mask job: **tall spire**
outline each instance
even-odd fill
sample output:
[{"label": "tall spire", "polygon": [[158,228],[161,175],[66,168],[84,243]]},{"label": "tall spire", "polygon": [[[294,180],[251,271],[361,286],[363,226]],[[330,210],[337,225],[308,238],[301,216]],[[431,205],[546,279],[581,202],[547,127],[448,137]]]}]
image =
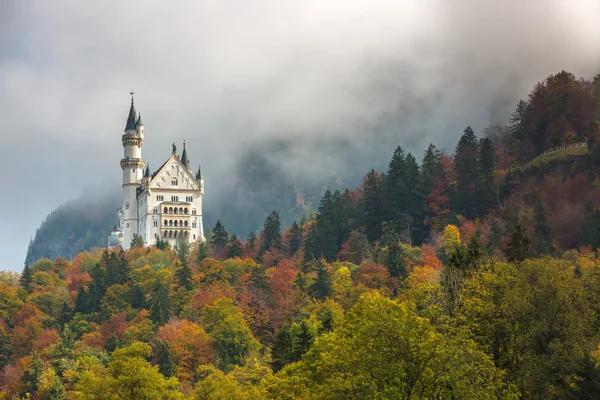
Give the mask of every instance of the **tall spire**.
[{"label": "tall spire", "polygon": [[196,179],[198,180],[202,179],[201,166],[199,166],[198,171],[196,175]]},{"label": "tall spire", "polygon": [[141,113],[138,113],[138,118],[136,124],[136,126],[144,125],[143,124],[141,117]]},{"label": "tall spire", "polygon": [[185,165],[188,170],[190,169],[190,165],[186,150],[185,145],[185,141],[184,139],[183,146],[183,150],[181,158],[182,163]]},{"label": "tall spire", "polygon": [[144,177],[150,177],[150,173],[149,164],[148,165],[147,163],[145,172]]},{"label": "tall spire", "polygon": [[134,92],[133,91],[130,93],[132,97],[131,100],[131,104],[129,113],[125,129],[125,131],[134,130],[136,129],[136,115],[137,115],[134,104],[134,100],[133,96]]}]

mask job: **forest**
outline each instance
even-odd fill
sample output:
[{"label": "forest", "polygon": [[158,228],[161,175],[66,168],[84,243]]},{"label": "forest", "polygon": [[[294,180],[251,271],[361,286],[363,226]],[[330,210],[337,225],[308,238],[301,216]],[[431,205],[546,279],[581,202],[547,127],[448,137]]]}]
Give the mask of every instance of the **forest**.
[{"label": "forest", "polygon": [[467,126],[452,155],[444,153],[431,144],[420,160],[400,147],[392,151],[387,171],[368,171],[361,186],[343,191],[324,189],[318,208],[285,228],[276,209],[269,214],[260,233],[243,239],[230,233],[220,220],[206,231],[206,242],[188,243],[181,234],[173,247],[161,239],[147,249],[136,236],[129,251],[94,249],[67,258],[41,259],[26,266],[22,273],[0,272],[0,399],[561,399],[597,399],[600,388],[600,74],[588,82],[562,70],[537,84],[505,125],[489,126],[479,137]]}]

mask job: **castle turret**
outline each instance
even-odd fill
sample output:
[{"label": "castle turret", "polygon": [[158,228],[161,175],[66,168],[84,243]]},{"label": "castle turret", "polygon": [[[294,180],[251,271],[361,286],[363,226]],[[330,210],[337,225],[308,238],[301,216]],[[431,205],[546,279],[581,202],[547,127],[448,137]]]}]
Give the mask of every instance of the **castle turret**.
[{"label": "castle turret", "polygon": [[132,92],[132,96],[130,109],[124,132],[122,136],[122,142],[124,149],[124,157],[120,162],[123,173],[123,196],[122,213],[123,221],[122,225],[123,233],[123,248],[128,249],[134,234],[138,234],[137,188],[141,186],[141,182],[143,175],[143,168],[145,163],[142,157],[141,152],[144,136],[141,116],[137,116]]},{"label": "castle turret", "polygon": [[189,170],[190,170],[190,163],[187,154],[185,146],[185,140],[183,143],[183,150],[181,158],[181,161],[185,167]]}]

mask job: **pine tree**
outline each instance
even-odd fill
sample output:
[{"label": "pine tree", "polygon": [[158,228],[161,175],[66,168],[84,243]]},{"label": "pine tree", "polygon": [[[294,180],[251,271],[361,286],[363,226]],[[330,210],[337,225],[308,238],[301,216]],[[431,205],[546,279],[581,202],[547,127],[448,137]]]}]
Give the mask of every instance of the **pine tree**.
[{"label": "pine tree", "polygon": [[246,242],[247,247],[250,251],[254,251],[256,244],[257,236],[254,232],[250,232],[249,236],[248,237],[247,244]]},{"label": "pine tree", "polygon": [[131,248],[140,248],[144,247],[144,242],[143,238],[139,235],[135,233],[133,234],[133,238],[130,245]]},{"label": "pine tree", "polygon": [[382,236],[382,224],[385,220],[385,212],[386,208],[385,201],[385,187],[383,184],[383,177],[373,170],[366,175],[363,183],[362,210],[362,224],[365,228],[365,232],[370,242],[377,240]]},{"label": "pine tree", "polygon": [[64,385],[61,380],[59,376],[56,376],[53,384],[50,388],[47,394],[46,399],[51,400],[67,400],[66,391]]},{"label": "pine tree", "polygon": [[406,157],[405,161],[406,167],[404,171],[404,180],[406,184],[408,192],[407,193],[406,214],[410,217],[407,221],[407,223],[395,226],[402,229],[397,232],[403,232],[404,241],[410,244],[414,242],[418,243],[425,238],[423,229],[424,211],[424,200],[425,196],[420,177],[420,170],[415,158],[409,153]]},{"label": "pine tree", "polygon": [[26,266],[23,271],[19,279],[19,283],[22,288],[27,292],[29,293],[31,290],[30,284],[31,286],[33,276],[33,272],[30,266]]},{"label": "pine tree", "polygon": [[430,194],[434,186],[435,179],[442,177],[442,170],[441,165],[442,153],[431,143],[425,152],[423,158],[421,170],[421,184],[425,194]]},{"label": "pine tree", "polygon": [[392,277],[401,278],[405,278],[407,274],[404,260],[402,256],[402,251],[400,247],[400,242],[398,236],[394,230],[388,228],[388,232],[386,234],[386,242],[387,252],[386,256],[385,263]]},{"label": "pine tree", "polygon": [[317,263],[317,274],[315,282],[311,285],[309,289],[309,293],[315,298],[321,300],[331,296],[332,292],[332,282],[331,275],[327,266],[322,260]]},{"label": "pine tree", "polygon": [[227,258],[243,257],[243,245],[240,239],[234,234],[231,237],[227,247]]},{"label": "pine tree", "polygon": [[213,233],[212,238],[212,243],[218,248],[224,248],[227,244],[229,240],[229,234],[227,230],[219,219],[216,223],[214,228],[212,232]]},{"label": "pine tree", "polygon": [[29,368],[25,372],[23,376],[23,380],[27,386],[29,392],[33,392],[37,391],[39,384],[40,378],[44,368],[44,365],[40,359],[39,354],[35,350],[32,355],[31,359],[29,363]]},{"label": "pine tree", "polygon": [[162,240],[159,236],[158,238],[157,236],[155,245],[157,249],[161,250],[165,250],[169,248],[170,246],[169,242],[166,240]]},{"label": "pine tree", "polygon": [[271,352],[273,372],[277,372],[283,368],[287,364],[297,361],[294,356],[294,337],[288,324],[283,324],[275,336],[275,338]]},{"label": "pine tree", "polygon": [[150,310],[150,319],[159,326],[164,325],[170,318],[172,314],[172,304],[169,295],[169,288],[158,279],[156,279],[151,289],[149,302]]},{"label": "pine tree", "polygon": [[176,253],[181,261],[188,258],[190,253],[190,245],[188,239],[188,234],[186,233],[182,233],[177,237],[176,242],[174,249]]},{"label": "pine tree", "polygon": [[202,261],[205,259],[210,257],[210,247],[208,241],[199,241],[197,247],[196,255],[195,260],[197,265],[201,265]]},{"label": "pine tree", "polygon": [[502,229],[496,220],[493,220],[490,227],[490,233],[487,246],[488,252],[492,252],[496,248],[499,246],[503,236],[503,232]]},{"label": "pine tree", "polygon": [[486,137],[486,138],[481,139],[479,149],[479,167],[478,169],[479,175],[477,183],[477,211],[478,215],[483,215],[487,214],[488,210],[494,206],[495,195],[494,186],[494,175],[493,175],[496,165],[496,153],[492,143],[491,139]]},{"label": "pine tree", "polygon": [[406,171],[406,157],[402,148],[399,145],[395,150],[388,166],[385,182],[385,188],[387,200],[387,212],[386,221],[393,221],[393,225],[394,229],[401,230],[404,228],[399,221],[404,220],[402,216],[407,213],[408,194],[409,190],[407,186],[405,169]]},{"label": "pine tree", "polygon": [[456,210],[459,214],[469,218],[475,217],[475,198],[476,186],[478,179],[478,144],[476,136],[471,128],[467,126],[457,145],[454,161],[457,174],[456,197]]},{"label": "pine tree", "polygon": [[192,278],[193,280],[193,274],[191,269],[188,264],[187,258],[183,258],[178,264],[179,264],[175,271],[174,278],[175,283],[180,287],[184,288],[187,290],[193,290]]},{"label": "pine tree", "polygon": [[274,209],[271,214],[267,218],[264,224],[264,241],[263,246],[266,251],[277,250],[281,250],[282,246],[281,229],[281,225],[279,215]]},{"label": "pine tree", "polygon": [[524,224],[519,219],[515,225],[514,225],[510,235],[509,240],[507,244],[506,254],[509,260],[513,262],[519,262],[525,260],[529,255],[529,250],[531,241],[527,235],[527,230]]},{"label": "pine tree", "polygon": [[169,343],[158,340],[156,342],[155,351],[156,361],[159,368],[159,372],[168,378],[175,376],[177,372],[177,365],[175,361],[174,356],[171,345]]},{"label": "pine tree", "polygon": [[289,250],[289,256],[293,256],[299,251],[302,246],[302,229],[295,221],[290,229],[288,238]]}]

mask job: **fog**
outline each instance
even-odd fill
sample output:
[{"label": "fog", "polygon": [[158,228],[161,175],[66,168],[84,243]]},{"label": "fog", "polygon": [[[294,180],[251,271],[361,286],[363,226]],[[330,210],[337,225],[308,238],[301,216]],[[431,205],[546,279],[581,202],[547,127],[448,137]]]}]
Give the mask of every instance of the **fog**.
[{"label": "fog", "polygon": [[276,177],[297,190],[325,185],[354,186],[371,167],[384,168],[396,144],[420,157],[430,141],[451,152],[463,129],[470,124],[478,134],[486,124],[506,122],[517,101],[525,97],[535,82],[563,69],[588,79],[600,71],[600,0],[486,0],[423,0],[415,1],[359,0],[127,1],[106,0],[101,2],[4,0],[0,5],[0,158],[4,166],[0,213],[5,226],[0,235],[1,269],[22,270],[27,244],[44,217],[58,205],[92,188],[100,193],[120,185],[121,136],[128,111],[130,91],[134,89],[136,109],[142,113],[146,136],[142,155],[155,170],[170,156],[172,142],[186,142],[193,170],[201,163],[205,181],[205,216],[211,221],[231,211],[221,209],[224,199],[231,208],[248,201],[240,191],[246,165],[260,159],[278,173]]}]

